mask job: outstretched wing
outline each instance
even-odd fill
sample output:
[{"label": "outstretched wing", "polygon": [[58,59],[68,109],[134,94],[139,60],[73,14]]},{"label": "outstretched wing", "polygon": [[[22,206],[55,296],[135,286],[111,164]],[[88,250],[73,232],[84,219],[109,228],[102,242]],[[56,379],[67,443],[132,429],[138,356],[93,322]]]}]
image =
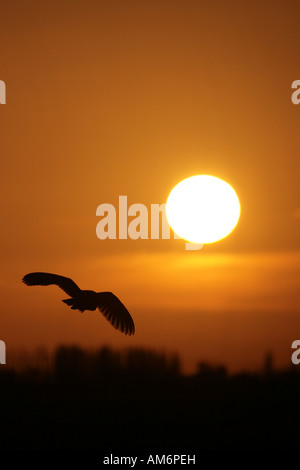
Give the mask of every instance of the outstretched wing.
[{"label": "outstretched wing", "polygon": [[98,294],[98,307],[105,317],[112,325],[115,328],[126,334],[131,335],[135,334],[135,328],[133,320],[130,314],[126,308],[120,300],[113,293],[109,292],[102,292]]},{"label": "outstretched wing", "polygon": [[56,285],[58,286],[71,297],[76,296],[80,291],[80,289],[72,279],[62,276],[54,274],[39,272],[33,272],[35,273],[30,273],[24,276],[22,280],[25,284],[29,286],[38,285],[43,286],[52,285]]}]

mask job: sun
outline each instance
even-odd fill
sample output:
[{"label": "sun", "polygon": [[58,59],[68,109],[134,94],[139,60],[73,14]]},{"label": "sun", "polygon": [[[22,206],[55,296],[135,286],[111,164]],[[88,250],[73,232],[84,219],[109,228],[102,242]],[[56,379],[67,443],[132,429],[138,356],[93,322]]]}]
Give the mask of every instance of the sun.
[{"label": "sun", "polygon": [[232,187],[224,181],[216,177],[208,175],[197,175],[188,178],[180,182],[173,188],[168,197],[166,205],[166,215],[169,224],[176,234],[189,242],[206,244],[215,242],[224,238],[235,228],[240,216],[240,205],[238,196]]}]

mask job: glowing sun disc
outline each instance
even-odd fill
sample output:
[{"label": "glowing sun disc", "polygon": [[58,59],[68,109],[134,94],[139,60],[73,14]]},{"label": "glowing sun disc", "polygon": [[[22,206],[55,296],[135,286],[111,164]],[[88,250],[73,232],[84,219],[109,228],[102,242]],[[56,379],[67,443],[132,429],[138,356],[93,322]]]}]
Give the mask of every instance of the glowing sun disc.
[{"label": "glowing sun disc", "polygon": [[226,182],[216,177],[208,175],[197,175],[188,178],[180,182],[173,188],[168,197],[166,205],[166,215],[169,224],[176,234],[188,241],[196,243],[213,243],[227,236],[234,228],[239,220],[240,212],[240,205],[238,197],[233,188]]}]

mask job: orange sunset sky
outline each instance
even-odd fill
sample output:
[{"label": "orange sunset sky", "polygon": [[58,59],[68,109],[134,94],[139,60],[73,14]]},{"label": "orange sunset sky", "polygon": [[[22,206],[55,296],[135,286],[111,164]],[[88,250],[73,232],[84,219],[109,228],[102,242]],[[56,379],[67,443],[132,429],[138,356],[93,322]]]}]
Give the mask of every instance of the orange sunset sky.
[{"label": "orange sunset sky", "polygon": [[[292,341],[300,338],[300,183],[300,107],[291,102],[292,82],[300,78],[298,54],[300,4],[295,1],[238,1],[164,0],[138,1],[2,0],[0,7],[0,79],[6,82],[8,103],[0,107],[1,163],[1,259],[0,288],[1,294],[0,339],[6,341],[8,365],[12,351],[45,347],[51,350],[58,344],[78,344],[86,348],[139,346],[179,353],[185,370],[191,372],[199,359],[226,365],[231,370],[261,367],[265,353],[271,350],[277,367],[290,364]],[[183,240],[99,240],[96,236],[96,207],[103,202],[117,205],[119,195],[127,195],[129,203],[163,203],[176,183],[194,174],[211,174],[231,183],[240,198],[241,218],[235,230],[224,240],[204,247],[202,251],[186,252]],[[74,313],[61,301],[66,295],[56,287],[25,287],[21,281],[23,275],[32,271],[46,271],[72,277],[82,288],[114,291],[129,309],[136,324],[136,336],[128,337],[114,330],[99,312]]]}]

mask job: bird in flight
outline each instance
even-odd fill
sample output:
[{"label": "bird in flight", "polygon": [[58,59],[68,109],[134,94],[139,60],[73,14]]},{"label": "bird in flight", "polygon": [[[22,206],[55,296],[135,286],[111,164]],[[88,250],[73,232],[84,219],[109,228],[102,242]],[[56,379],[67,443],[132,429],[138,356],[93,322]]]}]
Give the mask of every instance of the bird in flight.
[{"label": "bird in flight", "polygon": [[77,309],[83,312],[86,310],[96,310],[97,307],[112,325],[115,328],[127,335],[133,335],[135,331],[135,328],[133,320],[129,312],[120,300],[111,292],[97,292],[90,290],[81,290],[72,279],[62,276],[54,274],[41,272],[33,272],[25,275],[21,281],[28,286],[41,285],[39,286],[56,285],[69,295],[71,297],[63,300],[61,300],[72,308],[70,309]]}]

